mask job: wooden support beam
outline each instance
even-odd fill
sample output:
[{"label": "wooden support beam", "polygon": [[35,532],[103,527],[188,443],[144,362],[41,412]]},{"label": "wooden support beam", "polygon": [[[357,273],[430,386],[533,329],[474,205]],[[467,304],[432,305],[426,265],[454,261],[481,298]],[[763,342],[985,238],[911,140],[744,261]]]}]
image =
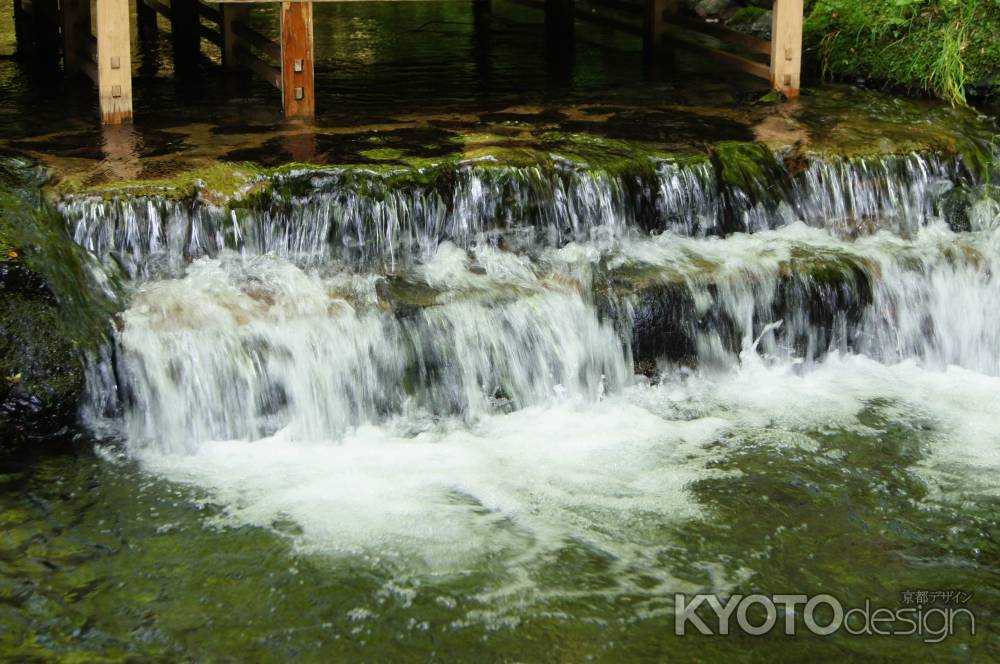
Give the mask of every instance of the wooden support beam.
[{"label": "wooden support beam", "polygon": [[30,27],[31,17],[29,11],[24,5],[23,0],[14,0],[13,5],[15,40],[15,45],[16,51],[19,56],[24,55],[30,51],[32,47],[30,37]]},{"label": "wooden support beam", "polygon": [[775,0],[773,9],[770,78],[773,87],[788,97],[797,97],[799,93],[802,55],[802,36],[804,5],[803,0]]},{"label": "wooden support beam", "polygon": [[201,38],[206,40],[222,49],[223,47],[223,40],[220,32],[205,25],[199,25],[199,34]]},{"label": "wooden support beam", "polygon": [[575,37],[574,32],[575,25],[574,6],[573,0],[545,0],[544,4],[545,18],[545,38],[548,47],[563,50],[571,48]]},{"label": "wooden support beam", "polygon": [[103,124],[119,124],[132,122],[133,113],[131,69],[129,5],[128,0],[96,0],[97,62],[98,94]]},{"label": "wooden support beam", "polygon": [[572,77],[574,57],[575,25],[575,11],[574,0],[544,0],[545,49],[546,69],[547,75],[553,85],[563,85],[568,83]]},{"label": "wooden support beam", "polygon": [[475,69],[477,85],[484,90],[488,89],[493,79],[493,55],[491,31],[491,17],[492,11],[491,0],[472,0],[473,27],[471,49],[471,54]]},{"label": "wooden support beam", "polygon": [[35,48],[33,56],[34,64],[46,69],[57,69],[62,46],[59,32],[61,21],[56,0],[32,0],[32,21],[34,33],[34,44]]},{"label": "wooden support beam", "polygon": [[249,6],[227,3],[220,5],[222,20],[220,27],[222,36],[222,63],[225,68],[231,70],[236,69],[240,63],[235,50],[238,38],[234,30],[239,24],[245,24],[249,17]]},{"label": "wooden support beam", "polygon": [[220,5],[222,20],[220,27],[223,42],[222,51],[222,63],[224,68],[231,70],[238,68],[239,62],[236,51],[238,40],[235,29],[238,25],[247,21],[249,17],[249,6],[227,3]]},{"label": "wooden support beam", "polygon": [[90,59],[89,54],[80,51],[77,63],[79,71],[89,78],[95,85],[99,85],[99,76],[97,66],[94,60]]},{"label": "wooden support beam", "polygon": [[286,118],[312,118],[315,112],[314,58],[313,49],[313,19],[312,2],[281,2],[281,67],[283,106]]},{"label": "wooden support beam", "polygon": [[156,0],[144,0],[144,3],[148,8],[152,9],[155,14],[161,15],[169,21],[172,21],[172,11],[170,6]]},{"label": "wooden support beam", "polygon": [[144,39],[154,38],[158,31],[156,9],[154,8],[144,0],[136,0],[136,6],[137,22],[140,36]]},{"label": "wooden support beam", "polygon": [[221,9],[216,9],[208,5],[203,2],[199,2],[197,6],[200,15],[216,25],[221,25],[222,21],[222,16]]},{"label": "wooden support beam", "polygon": [[196,70],[200,55],[200,26],[198,6],[198,0],[171,0],[170,7],[171,32],[175,69],[175,73],[187,74]]},{"label": "wooden support beam", "polygon": [[623,14],[632,15],[639,15],[645,8],[629,0],[586,0],[586,6],[593,8],[597,7],[609,9]]},{"label": "wooden support beam", "polygon": [[281,62],[281,46],[247,26],[245,21],[241,20],[236,22],[232,25],[233,34],[239,39],[260,51],[277,62]]},{"label": "wooden support beam", "polygon": [[669,24],[708,35],[725,43],[755,53],[770,55],[771,51],[771,42],[751,35],[732,30],[718,24],[708,23],[697,18],[688,17],[678,14],[673,14],[666,19]]},{"label": "wooden support beam", "polygon": [[642,36],[644,28],[638,24],[620,19],[604,14],[593,13],[582,8],[577,8],[574,12],[575,18],[581,21],[590,23],[637,36]]},{"label": "wooden support beam", "polygon": [[768,80],[770,76],[770,70],[767,64],[746,58],[731,52],[711,47],[690,33],[675,31],[670,37],[677,42],[709,59],[720,63],[742,72]]},{"label": "wooden support beam", "polygon": [[67,75],[81,73],[81,67],[79,62],[83,48],[87,46],[91,36],[91,13],[90,0],[62,0],[62,24],[64,71]]},{"label": "wooden support beam", "polygon": [[667,17],[668,11],[671,15],[676,13],[676,2],[672,0],[645,0],[645,10],[643,26],[643,55],[647,61],[653,58],[660,51],[668,31]]},{"label": "wooden support beam", "polygon": [[255,55],[241,43],[237,43],[234,47],[234,52],[237,62],[251,71],[266,82],[272,85],[278,90],[282,90],[282,74],[280,68],[270,65]]}]

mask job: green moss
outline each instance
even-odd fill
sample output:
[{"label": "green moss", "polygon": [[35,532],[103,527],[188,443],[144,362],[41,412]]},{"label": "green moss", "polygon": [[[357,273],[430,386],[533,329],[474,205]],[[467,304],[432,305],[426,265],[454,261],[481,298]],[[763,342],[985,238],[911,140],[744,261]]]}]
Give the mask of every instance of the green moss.
[{"label": "green moss", "polygon": [[667,153],[648,145],[617,139],[608,138],[591,134],[552,131],[540,135],[540,147],[553,156],[565,159],[574,163],[611,172],[634,169],[636,164],[651,163],[652,159],[678,156],[673,153]]},{"label": "green moss", "polygon": [[117,291],[119,286],[112,275],[105,275],[109,280],[97,287],[95,281],[94,259],[71,239],[61,218],[43,199],[39,188],[42,175],[21,162],[5,161],[0,164],[0,241],[4,248],[3,260],[13,263],[44,284],[62,307],[60,326],[69,330],[82,347],[91,347],[104,332],[107,320],[115,310],[116,304],[107,293]]},{"label": "green moss", "polygon": [[359,153],[366,158],[377,161],[384,161],[395,160],[397,161],[403,157],[404,153],[403,151],[395,148],[376,148],[362,151]]},{"label": "green moss", "polygon": [[5,293],[3,307],[0,311],[0,400],[6,408],[33,418],[37,416],[46,421],[32,423],[32,429],[55,430],[72,417],[83,383],[81,359],[77,343],[65,323],[63,313],[55,302],[44,298]]},{"label": "green moss", "polygon": [[472,133],[454,136],[449,138],[449,142],[465,145],[473,145],[489,143],[501,143],[506,141],[506,138],[494,134],[482,133]]},{"label": "green moss", "polygon": [[253,191],[256,186],[266,178],[267,171],[252,164],[219,162],[211,166],[183,172],[173,178],[141,181],[127,181],[88,187],[82,185],[78,179],[68,178],[59,181],[51,190],[56,195],[86,194],[112,198],[118,196],[156,196],[179,200],[198,197],[211,204],[222,205],[233,199],[238,199]]},{"label": "green moss", "polygon": [[813,281],[830,285],[842,284],[856,279],[861,275],[878,274],[878,266],[873,262],[861,256],[843,251],[836,251],[828,249],[821,249],[805,246],[793,246],[790,260],[782,265],[782,275],[794,277],[805,277]]},{"label": "green moss", "polygon": [[712,160],[715,165],[721,181],[725,184],[739,189],[756,202],[777,200],[781,192],[775,188],[784,180],[784,169],[768,146],[758,143],[722,142],[712,147]]},{"label": "green moss", "polygon": [[61,219],[44,201],[39,190],[42,174],[20,161],[0,161],[0,291],[4,302],[0,312],[0,404],[5,415],[0,418],[1,439],[8,443],[28,433],[49,434],[74,421],[76,406],[83,383],[82,354],[96,347],[107,330],[108,322],[117,308],[117,299],[108,294],[118,289],[114,278],[94,269],[94,258],[74,243]]}]

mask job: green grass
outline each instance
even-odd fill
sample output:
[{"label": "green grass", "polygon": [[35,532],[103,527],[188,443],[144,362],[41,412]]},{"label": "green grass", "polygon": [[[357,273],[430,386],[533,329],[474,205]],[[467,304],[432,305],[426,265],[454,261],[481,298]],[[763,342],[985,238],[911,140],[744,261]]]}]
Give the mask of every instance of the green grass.
[{"label": "green grass", "polygon": [[1000,97],[1000,45],[996,37],[1000,32],[1000,0],[816,0],[808,13],[805,28],[805,45],[812,53],[824,78],[865,79],[872,82],[936,96],[957,105],[967,103],[967,96],[971,88],[994,98]]}]

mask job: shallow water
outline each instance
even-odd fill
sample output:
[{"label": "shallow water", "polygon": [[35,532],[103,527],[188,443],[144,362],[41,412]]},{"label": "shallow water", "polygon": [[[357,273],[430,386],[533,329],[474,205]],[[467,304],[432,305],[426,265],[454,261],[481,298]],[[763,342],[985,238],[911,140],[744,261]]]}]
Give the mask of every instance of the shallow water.
[{"label": "shallow water", "polygon": [[980,631],[932,647],[941,661],[986,661],[995,656],[997,457],[988,406],[998,397],[998,381],[958,369],[938,373],[907,364],[888,367],[860,357],[831,358],[811,372],[753,366],[729,376],[677,378],[655,387],[635,387],[595,405],[569,401],[486,418],[473,426],[443,421],[414,436],[403,424],[358,430],[338,443],[293,443],[279,435],[252,443],[222,442],[203,445],[193,456],[147,452],[130,461],[104,446],[96,455],[50,457],[4,478],[5,651],[17,660],[63,653],[136,653],[156,659],[352,660],[445,660],[617,661],[828,657],[840,660],[920,656],[930,647],[915,638],[673,637],[673,592],[825,591],[858,605],[866,598],[894,608],[906,589],[970,589]]},{"label": "shallow water", "polygon": [[[641,263],[666,275],[683,274],[698,293],[699,269],[727,288],[703,293],[744,323],[741,355],[726,351],[721,329],[706,328],[697,346],[700,370],[663,364],[656,383],[632,375],[628,348],[579,289],[599,248],[570,245],[534,260],[480,248],[474,270],[466,253],[447,243],[405,278],[443,289],[437,303],[401,319],[379,310],[374,278],[300,267],[275,256],[225,254],[192,262],[180,275],[137,283],[122,321],[116,363],[125,416],[101,421],[125,441],[98,444],[93,458],[55,457],[10,478],[9,597],[21,627],[8,633],[23,652],[123,649],[163,657],[283,659],[609,660],[826,657],[842,659],[919,656],[929,647],[920,637],[674,637],[674,592],[828,592],[852,605],[901,606],[906,590],[966,590],[978,621],[975,637],[961,631],[933,649],[942,661],[988,661],[994,654],[998,449],[992,407],[1000,393],[991,309],[979,307],[993,292],[986,275],[997,254],[995,230],[956,235],[934,220],[907,241],[889,232],[847,241],[803,225],[730,238],[636,237],[608,250],[607,265]],[[813,361],[796,354],[792,329],[809,323],[758,318],[790,257],[805,253],[864,256],[881,281],[867,312],[856,320],[867,356],[833,349]],[[908,316],[939,329],[935,338],[908,327]]]}]

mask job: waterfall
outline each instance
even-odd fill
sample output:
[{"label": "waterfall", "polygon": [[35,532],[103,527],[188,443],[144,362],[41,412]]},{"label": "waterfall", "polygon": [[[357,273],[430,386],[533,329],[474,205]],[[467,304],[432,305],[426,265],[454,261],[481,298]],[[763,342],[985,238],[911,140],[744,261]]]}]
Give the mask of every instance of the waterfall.
[{"label": "waterfall", "polygon": [[757,165],[706,159],[650,160],[612,172],[556,160],[531,167],[474,162],[420,173],[418,177],[335,168],[275,176],[263,192],[222,206],[152,197],[68,197],[60,207],[79,244],[124,268],[132,286],[111,347],[91,366],[89,421],[112,426],[134,446],[189,453],[206,440],[255,440],[281,433],[295,440],[337,439],[360,427],[396,422],[477,421],[489,415],[565,399],[599,400],[632,384],[634,372],[656,376],[679,365],[706,371],[732,370],[751,352],[779,363],[821,362],[829,353],[858,353],[888,364],[912,358],[934,368],[956,365],[987,374],[1000,375],[1000,298],[991,282],[1000,262],[991,208],[973,194],[963,212],[977,227],[957,234],[944,221],[958,192],[975,192],[975,181],[958,161],[930,154],[814,161],[798,173],[788,171],[780,155],[755,150]]},{"label": "waterfall", "polygon": [[119,382],[127,397],[127,432],[134,441],[152,441],[179,450],[197,440],[262,437],[286,428],[295,438],[315,440],[342,434],[348,427],[380,421],[387,415],[417,408],[433,415],[455,414],[469,418],[498,406],[520,408],[561,393],[596,398],[605,385],[615,390],[627,382],[627,359],[614,331],[597,317],[576,291],[542,289],[508,301],[473,297],[424,308],[403,316],[355,305],[338,292],[336,282],[307,273],[282,259],[265,255],[249,259],[226,253],[218,259],[198,259],[183,278],[148,283],[137,290],[123,319],[119,353],[124,370]]},{"label": "waterfall", "polygon": [[188,261],[230,249],[249,254],[272,253],[300,263],[321,264],[336,262],[353,269],[368,268],[395,270],[431,258],[443,241],[466,249],[487,240],[518,251],[667,231],[693,237],[722,234],[726,229],[756,231],[777,228],[797,220],[842,234],[870,233],[882,228],[901,233],[914,231],[936,215],[944,194],[955,186],[972,180],[957,161],[930,154],[814,161],[802,174],[787,173],[777,157],[765,152],[774,181],[753,180],[740,186],[726,182],[719,167],[706,159],[650,160],[615,173],[556,160],[540,166],[520,167],[476,163],[434,168],[408,176],[356,170],[315,171],[274,176],[267,191],[223,207],[206,202],[142,196],[73,196],[60,205],[78,243],[101,256],[114,256],[134,279],[180,272]]}]

